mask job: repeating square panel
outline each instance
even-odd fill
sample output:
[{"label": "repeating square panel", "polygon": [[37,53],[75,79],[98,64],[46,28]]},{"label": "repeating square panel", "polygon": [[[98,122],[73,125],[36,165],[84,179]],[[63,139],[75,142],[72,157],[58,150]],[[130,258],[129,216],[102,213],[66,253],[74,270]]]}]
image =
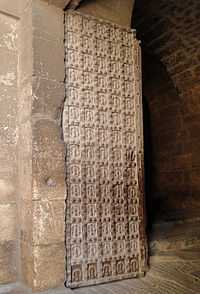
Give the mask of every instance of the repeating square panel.
[{"label": "repeating square panel", "polygon": [[66,92],[66,101],[65,103],[66,107],[70,105],[77,106],[79,106],[80,102],[80,95],[81,97],[80,92],[81,94],[80,90],[74,87],[67,87]]},{"label": "repeating square panel", "polygon": [[82,254],[82,250],[81,245],[74,244],[72,245],[71,246],[71,250],[72,262],[80,261],[78,260],[81,258]]},{"label": "repeating square panel", "polygon": [[110,28],[111,27],[107,24],[103,22],[97,22],[96,27],[96,36],[97,38],[102,40],[107,39],[109,38]]},{"label": "repeating square panel", "polygon": [[82,42],[83,42],[81,34],[77,34],[73,32],[68,31],[65,37],[66,38],[65,42],[67,50],[68,49],[76,51],[80,51],[80,48],[82,48]]},{"label": "repeating square panel", "polygon": [[109,74],[110,66],[109,59],[105,53],[102,57],[102,55],[97,56],[96,59],[96,63],[97,73],[100,75],[105,75]]},{"label": "repeating square panel", "polygon": [[80,121],[80,109],[79,107],[69,106],[68,111],[69,126],[70,125],[79,125]]},{"label": "repeating square panel", "polygon": [[95,135],[95,131],[94,128],[87,127],[85,128],[84,129],[84,140],[86,145],[88,145],[92,143],[94,144],[96,139]]},{"label": "repeating square panel", "polygon": [[83,83],[83,78],[82,71],[78,69],[74,68],[68,68],[66,72],[67,84],[68,87],[81,88]]},{"label": "repeating square panel", "polygon": [[82,68],[82,64],[84,61],[82,63],[82,59],[80,54],[79,56],[75,50],[68,50],[67,58],[66,60],[66,64],[67,68],[73,68],[78,69]]},{"label": "repeating square panel", "polygon": [[94,56],[92,56],[88,54],[83,54],[83,67],[84,71],[93,72],[95,71],[95,61],[93,57]]},{"label": "repeating square panel", "polygon": [[116,43],[114,42],[121,44],[122,40],[122,30],[118,27],[113,25],[111,26],[110,27],[110,40],[112,43]]},{"label": "repeating square panel", "polygon": [[82,29],[83,17],[80,15],[68,14],[68,17],[66,19],[66,26],[68,31],[71,31],[77,33],[81,31]]},{"label": "repeating square panel", "polygon": [[94,35],[96,31],[96,24],[95,20],[85,17],[83,19],[83,24],[82,22],[83,28],[83,34],[89,36],[89,37],[94,36]]},{"label": "repeating square panel", "polygon": [[96,52],[96,43],[97,41],[93,38],[90,37],[92,36],[84,36],[86,35],[82,36],[82,51],[84,54],[88,54],[94,56],[94,52]]}]

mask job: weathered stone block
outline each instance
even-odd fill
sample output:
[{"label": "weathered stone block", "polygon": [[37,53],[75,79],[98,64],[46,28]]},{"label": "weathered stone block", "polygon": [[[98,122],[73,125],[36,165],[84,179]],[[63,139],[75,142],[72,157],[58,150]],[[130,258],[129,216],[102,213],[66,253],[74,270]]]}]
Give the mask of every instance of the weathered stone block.
[{"label": "weathered stone block", "polygon": [[23,200],[20,204],[20,210],[21,212],[19,217],[20,223],[20,238],[22,242],[27,242],[25,243],[31,242],[33,238],[32,233],[33,235],[33,205],[32,201],[27,201],[23,199]]},{"label": "weathered stone block", "polygon": [[[19,136],[20,148],[20,153],[19,151],[20,159],[21,161],[30,159],[29,160],[31,161],[32,149],[32,135],[31,122],[32,121],[28,120],[23,123],[20,124]],[[29,167],[31,168],[31,166]],[[31,169],[30,170],[31,173]],[[20,166],[20,163],[19,164]]]},{"label": "weathered stone block", "polygon": [[33,251],[34,257],[34,274],[33,281],[34,289],[37,290],[44,290],[50,288],[54,288],[58,286],[62,286],[64,282],[65,278],[65,257],[64,259],[65,254],[64,243],[59,244],[47,246],[35,246]]},{"label": "weathered stone block", "polygon": [[[118,24],[126,27],[130,27],[131,23],[132,12],[133,6],[134,1],[128,0],[124,0],[123,2],[119,0],[113,0],[105,1],[107,0],[103,0],[99,1],[91,1],[87,2],[83,1],[83,4],[77,10],[81,12],[89,15],[110,21],[110,22]],[[74,1],[75,3],[78,1]]]},{"label": "weathered stone block", "polygon": [[35,245],[39,245],[44,244],[48,245],[49,244],[64,242],[65,232],[65,201],[34,201],[33,206],[33,241]]},{"label": "weathered stone block", "polygon": [[[14,240],[16,236],[16,216],[15,195],[16,185],[17,163],[16,165],[17,157],[16,147],[17,141],[16,113],[17,105],[17,60],[18,62],[17,53],[17,20],[7,15],[0,14],[0,58],[1,62],[0,73],[0,136],[1,140],[0,149],[0,220],[0,242]],[[5,3],[1,3],[0,8],[5,7]],[[11,202],[14,204],[7,204]]]},{"label": "weathered stone block", "polygon": [[[32,29],[32,13],[33,1],[31,0],[20,0],[20,8],[21,12],[20,25],[20,30],[27,30]],[[29,37],[32,38],[31,34]],[[24,41],[24,39],[21,40]],[[23,36],[22,37],[23,39]]]},{"label": "weathered stone block", "polygon": [[16,54],[11,51],[0,48],[0,58],[1,62],[0,73],[0,84],[2,88],[2,86],[9,87],[17,87],[17,58]]},{"label": "weathered stone block", "polygon": [[[33,53],[32,34],[32,27],[27,26],[27,27],[20,30],[21,38],[20,44],[19,47],[19,62],[20,74],[20,78],[21,86],[24,82],[25,81],[26,83],[26,80],[31,78],[33,73]],[[25,40],[26,40],[26,42],[22,41]]]},{"label": "weathered stone block", "polygon": [[45,170],[46,166],[48,168],[47,164],[46,163],[47,160],[43,160],[42,162],[41,160],[41,166],[43,163],[44,167],[44,170],[39,173],[35,174],[34,173],[33,180],[33,196],[32,194],[33,199],[43,199],[60,200],[65,198],[66,196],[66,191],[65,184],[64,180],[65,176],[63,171],[59,171],[62,173],[60,175],[58,170],[58,172],[57,172],[47,169]]},{"label": "weathered stone block", "polygon": [[[33,257],[34,259],[33,253],[33,249],[32,244],[29,243],[31,242],[26,242],[22,241],[20,242],[21,258],[21,278],[24,283],[29,287],[32,288],[33,286],[33,269],[34,271],[33,264]],[[31,241],[30,239],[29,241]]]},{"label": "weathered stone block", "polygon": [[53,80],[60,82],[64,81],[65,74],[64,67],[64,44],[63,42],[51,41],[39,38],[34,37],[33,41],[34,63],[34,70],[33,68],[34,75]]},{"label": "weathered stone block", "polygon": [[35,0],[37,1],[33,1],[33,22],[34,32],[35,36],[47,39],[63,41],[64,37],[64,13],[62,9],[57,8],[53,5],[49,5],[43,1]]},{"label": "weathered stone block", "polygon": [[21,123],[19,128],[18,139],[20,143],[18,155],[18,173],[19,175],[18,180],[18,184],[20,196],[21,200],[24,201],[24,200],[29,201],[32,199],[32,142],[31,133],[32,135],[31,126],[31,122],[27,120],[25,123]]},{"label": "weathered stone block", "polygon": [[[2,121],[2,118],[6,118],[9,113],[11,117],[10,120],[12,121],[16,121],[16,107],[18,100],[17,102],[16,88],[12,86],[8,86],[2,84],[4,83],[1,83],[0,92],[0,116]],[[5,102],[6,100],[6,104]]]},{"label": "weathered stone block", "polygon": [[16,205],[14,204],[0,204],[0,242],[8,241],[17,239],[16,238],[16,223],[17,225],[16,216]]},{"label": "weathered stone block", "polygon": [[51,121],[47,120],[39,120],[35,125],[33,132],[33,199],[43,199],[47,198],[52,199],[65,199],[65,156],[64,145],[61,139],[61,135],[59,126],[55,123]]},{"label": "weathered stone block", "polygon": [[32,162],[27,159],[26,161],[24,158],[24,160],[20,162],[20,166],[18,170],[20,174],[19,185],[20,192],[20,196],[23,202],[24,201],[30,201],[32,198],[32,174],[30,173],[32,166],[31,167]]},{"label": "weathered stone block", "polygon": [[[8,117],[6,121],[2,121],[0,124],[0,131],[1,143],[1,148],[2,152],[8,153],[8,150],[5,150],[8,148],[10,152],[10,156],[16,157],[14,153],[13,155],[13,149],[15,149],[17,142],[17,131],[15,126],[13,125],[15,124],[10,125],[11,123],[9,120],[9,114]],[[9,153],[8,156],[9,158]],[[14,151],[15,153],[15,150]]]},{"label": "weathered stone block", "polygon": [[[39,117],[39,119],[36,117],[34,122],[32,131],[33,135],[33,152],[45,152],[45,150],[47,154],[50,152],[49,156],[51,156],[53,151],[54,153],[55,151],[55,147],[59,149],[59,153],[63,148],[64,151],[64,144],[62,140],[62,133],[61,128],[56,122],[49,119]],[[63,156],[61,153],[60,159],[62,160]]]},{"label": "weathered stone block", "polygon": [[62,9],[64,9],[71,0],[45,0],[43,1],[50,3],[48,4],[54,5]]},{"label": "weathered stone block", "polygon": [[[16,183],[8,176],[9,177],[5,176],[5,175],[3,171],[4,177],[2,178],[0,178],[0,203],[6,203],[15,202],[16,200]],[[1,175],[1,171],[0,174]]]},{"label": "weathered stone block", "polygon": [[[17,119],[16,114],[17,102],[16,87],[1,86],[2,97],[0,99],[0,132],[1,142],[12,146],[10,147],[12,148],[14,144],[15,146],[17,143],[16,123]],[[2,149],[2,144],[1,147]]]},{"label": "weathered stone block", "polygon": [[57,120],[61,117],[62,106],[64,102],[65,92],[64,87],[64,83],[59,83],[55,81],[48,80],[46,79],[34,78],[33,81],[33,89],[32,106],[32,110],[33,114],[41,114]]},{"label": "weathered stone block", "polygon": [[[32,89],[32,78],[27,79],[26,77],[26,82],[22,85],[20,93],[20,98],[18,104],[19,113],[20,113],[18,120],[19,124],[24,124],[25,122],[29,122],[31,126],[31,115],[32,97],[33,92]],[[31,129],[29,133],[30,135],[31,133]]]},{"label": "weathered stone block", "polygon": [[16,246],[15,242],[11,241],[8,242],[0,243],[0,283],[8,283],[15,282],[16,280]]},{"label": "weathered stone block", "polygon": [[18,37],[17,30],[17,23],[16,19],[6,16],[8,15],[0,14],[0,31],[1,35],[0,44],[0,48],[4,48],[4,49],[13,51],[17,51],[17,41]]}]

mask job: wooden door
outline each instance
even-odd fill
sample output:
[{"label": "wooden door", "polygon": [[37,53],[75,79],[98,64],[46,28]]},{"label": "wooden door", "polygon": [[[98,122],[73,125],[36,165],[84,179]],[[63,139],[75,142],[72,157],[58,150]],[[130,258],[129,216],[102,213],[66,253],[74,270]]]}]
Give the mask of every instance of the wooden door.
[{"label": "wooden door", "polygon": [[74,12],[67,12],[65,20],[66,77],[66,99],[63,114],[63,129],[66,146],[66,185],[67,189],[66,210],[66,225],[67,287],[76,287],[135,277],[145,272],[146,256],[146,242],[144,233],[143,194],[143,151],[141,89],[140,48],[133,31],[125,29],[113,24]]}]

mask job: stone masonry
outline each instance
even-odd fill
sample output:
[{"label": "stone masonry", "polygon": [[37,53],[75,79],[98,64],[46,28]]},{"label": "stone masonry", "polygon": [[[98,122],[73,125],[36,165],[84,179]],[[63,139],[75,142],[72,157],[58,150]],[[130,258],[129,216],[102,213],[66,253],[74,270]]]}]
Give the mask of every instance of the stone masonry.
[{"label": "stone masonry", "polygon": [[18,139],[17,116],[18,98],[17,94],[18,88],[17,89],[18,74],[17,70],[18,56],[18,21],[10,16],[5,14],[0,13],[0,58],[1,62],[0,75],[0,270],[0,281],[3,283],[8,283],[16,280],[17,276],[17,240],[18,234],[17,221],[17,217],[18,185],[17,176],[18,178],[17,159],[17,145]]},{"label": "stone masonry", "polygon": [[[2,0],[0,4],[0,28],[1,32],[0,45],[1,68],[0,73],[0,110],[1,114],[0,123],[1,146],[0,163],[0,269],[0,283],[7,283],[21,281],[31,289],[38,290],[53,288],[57,286],[62,286],[65,280],[65,200],[66,196],[65,171],[65,151],[61,123],[62,110],[65,97],[64,84],[65,75],[64,64],[64,6],[76,7],[80,1],[63,1],[17,0],[13,2]],[[106,3],[101,2],[101,8]]]},{"label": "stone masonry", "polygon": [[[200,127],[199,116],[200,104],[199,99],[200,85],[199,81],[200,71],[200,41],[199,37],[200,23],[200,2],[195,0],[177,1],[156,1],[137,0],[135,4],[135,8],[133,16],[133,27],[137,29],[138,36],[142,41],[142,49],[160,60],[165,67],[168,73],[168,77],[159,94],[152,105],[150,95],[154,94],[149,92],[149,105],[153,127],[152,132],[154,136],[153,143],[158,156],[155,162],[156,168],[154,175],[154,183],[160,188],[155,198],[161,199],[170,199],[173,203],[173,210],[169,214],[169,219],[177,219],[195,218],[199,216],[200,166],[199,148],[200,138]],[[158,80],[158,88],[161,88],[159,82],[162,72],[159,74],[154,73],[155,80]],[[167,89],[167,83],[173,84],[171,90]],[[147,79],[143,81],[144,88],[149,82]],[[154,68],[157,67],[151,63]]]},{"label": "stone masonry", "polygon": [[[21,230],[20,238],[22,270],[22,279],[30,288],[39,289],[51,288],[64,282],[64,224],[65,174],[64,169],[65,155],[60,124],[61,112],[64,99],[64,52],[63,41],[64,37],[63,16],[62,10],[41,1],[28,1],[21,18],[21,30],[20,71],[20,90],[21,98],[19,102],[20,141],[24,143],[19,146],[20,159],[19,163],[20,189],[21,194],[20,205],[22,212],[20,216]],[[48,267],[48,275],[45,273]]]}]

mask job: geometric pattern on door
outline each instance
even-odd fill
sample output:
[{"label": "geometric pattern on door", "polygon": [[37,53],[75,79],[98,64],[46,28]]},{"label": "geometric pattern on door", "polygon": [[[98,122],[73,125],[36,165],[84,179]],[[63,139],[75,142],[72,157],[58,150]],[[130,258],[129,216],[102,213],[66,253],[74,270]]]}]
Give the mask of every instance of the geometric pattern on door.
[{"label": "geometric pattern on door", "polygon": [[135,277],[145,272],[146,264],[146,240],[144,232],[144,220],[143,169],[143,157],[141,83],[140,48],[133,31],[108,22],[74,12],[68,11],[65,17],[66,98],[63,113],[63,132],[66,145],[66,186],[67,190],[66,207],[66,268],[67,278],[66,285],[72,288]]}]

